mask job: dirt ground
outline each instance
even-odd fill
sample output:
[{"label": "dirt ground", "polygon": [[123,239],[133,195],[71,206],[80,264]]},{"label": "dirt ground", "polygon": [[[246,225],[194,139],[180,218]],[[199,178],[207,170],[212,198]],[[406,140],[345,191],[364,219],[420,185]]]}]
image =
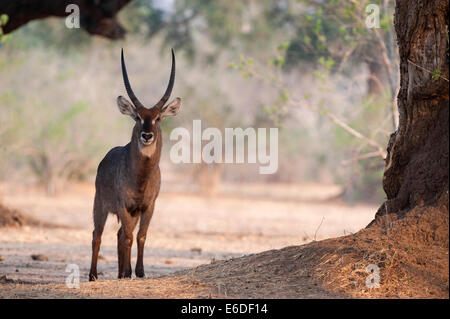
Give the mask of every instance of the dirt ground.
[{"label": "dirt ground", "polygon": [[[224,196],[208,197],[167,191],[162,193],[157,202],[157,208],[149,230],[144,259],[146,279],[117,280],[116,231],[119,227],[116,220],[110,215],[102,240],[99,265],[99,282],[87,282],[91,250],[90,244],[92,227],[91,214],[93,188],[88,185],[73,185],[66,193],[49,198],[37,189],[19,190],[6,184],[2,189],[4,205],[14,207],[34,218],[48,224],[0,228],[0,298],[238,298],[335,298],[370,297],[407,298],[415,297],[448,298],[448,201],[439,208],[427,210],[426,214],[416,215],[410,218],[378,225],[374,229],[357,232],[372,220],[377,207],[366,205],[347,205],[326,199],[339,191],[333,186],[307,185],[289,186],[290,192],[278,187],[283,196],[292,193],[292,198],[269,198],[265,195],[258,198],[259,187],[246,186],[253,195],[250,199],[228,193]],[[370,264],[377,264],[380,270],[380,288],[370,289],[365,285],[368,274],[365,267]],[[78,289],[67,288],[65,281],[70,272],[66,272],[67,264],[76,264],[79,268],[81,284]],[[411,234],[406,234],[398,231],[401,224],[406,222],[413,225]],[[426,220],[433,220],[432,226],[422,230]],[[298,193],[302,193],[301,201],[293,200]],[[132,263],[136,257],[136,250],[133,246]]]}]

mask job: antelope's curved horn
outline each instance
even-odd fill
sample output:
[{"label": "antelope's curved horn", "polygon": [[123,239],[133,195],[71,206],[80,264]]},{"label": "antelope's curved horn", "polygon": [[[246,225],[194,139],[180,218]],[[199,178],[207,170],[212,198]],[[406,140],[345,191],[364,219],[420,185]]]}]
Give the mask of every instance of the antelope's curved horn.
[{"label": "antelope's curved horn", "polygon": [[121,56],[121,62],[123,79],[126,90],[129,97],[136,108],[139,108],[144,107],[142,103],[138,100],[133,91],[131,87],[130,83],[128,79],[127,72],[124,59],[123,49],[122,47]]},{"label": "antelope's curved horn", "polygon": [[161,109],[170,97],[173,88],[175,77],[175,58],[173,49],[171,50],[172,54],[172,64],[170,77],[169,81],[168,86],[162,98],[161,99],[154,107],[159,108]]}]

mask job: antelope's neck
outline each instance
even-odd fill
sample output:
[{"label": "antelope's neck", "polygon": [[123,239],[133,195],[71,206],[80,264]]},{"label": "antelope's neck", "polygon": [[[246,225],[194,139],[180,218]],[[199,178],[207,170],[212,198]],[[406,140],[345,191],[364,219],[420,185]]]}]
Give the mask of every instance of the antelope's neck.
[{"label": "antelope's neck", "polygon": [[[137,141],[132,141],[130,148],[129,156],[128,160],[129,166],[129,172],[132,177],[133,184],[139,189],[144,188],[149,183],[152,178],[153,174],[159,174],[159,164],[161,149],[160,141],[156,140],[153,145],[147,146],[144,150],[140,148]],[[155,148],[152,150],[148,148],[154,147]]]}]

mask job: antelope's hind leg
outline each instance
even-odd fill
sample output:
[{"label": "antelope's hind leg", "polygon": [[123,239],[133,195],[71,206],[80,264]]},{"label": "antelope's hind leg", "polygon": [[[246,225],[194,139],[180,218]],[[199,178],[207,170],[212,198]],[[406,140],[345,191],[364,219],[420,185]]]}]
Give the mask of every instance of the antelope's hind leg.
[{"label": "antelope's hind leg", "polygon": [[94,227],[92,243],[92,254],[90,271],[89,276],[89,281],[94,281],[98,279],[97,270],[97,264],[99,251],[101,243],[101,238],[104,228],[108,216],[108,212],[104,210],[96,195],[94,202],[93,218],[94,220]]}]

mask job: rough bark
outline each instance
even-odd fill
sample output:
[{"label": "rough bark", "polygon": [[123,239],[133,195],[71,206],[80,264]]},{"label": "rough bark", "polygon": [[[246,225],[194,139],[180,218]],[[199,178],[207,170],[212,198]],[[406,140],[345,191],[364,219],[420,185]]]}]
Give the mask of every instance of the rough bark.
[{"label": "rough bark", "polygon": [[8,23],[3,28],[4,33],[7,34],[17,29],[30,21],[37,19],[41,19],[52,16],[65,17],[70,14],[65,11],[68,4],[75,4],[79,6],[80,12],[80,25],[89,33],[93,35],[99,35],[111,39],[118,39],[123,38],[125,34],[125,30],[116,19],[116,15],[121,8],[127,4],[130,0],[12,0],[0,0],[0,14],[7,14],[9,18]]},{"label": "rough bark", "polygon": [[[400,216],[409,209],[416,206],[433,205],[444,195],[448,200],[449,174],[449,87],[448,14],[449,0],[396,0],[395,23],[400,59],[400,90],[398,95],[399,127],[391,136],[388,145],[383,184],[387,199],[377,212],[376,219],[385,214],[396,214]],[[444,78],[433,78],[433,73],[438,69]]]}]

